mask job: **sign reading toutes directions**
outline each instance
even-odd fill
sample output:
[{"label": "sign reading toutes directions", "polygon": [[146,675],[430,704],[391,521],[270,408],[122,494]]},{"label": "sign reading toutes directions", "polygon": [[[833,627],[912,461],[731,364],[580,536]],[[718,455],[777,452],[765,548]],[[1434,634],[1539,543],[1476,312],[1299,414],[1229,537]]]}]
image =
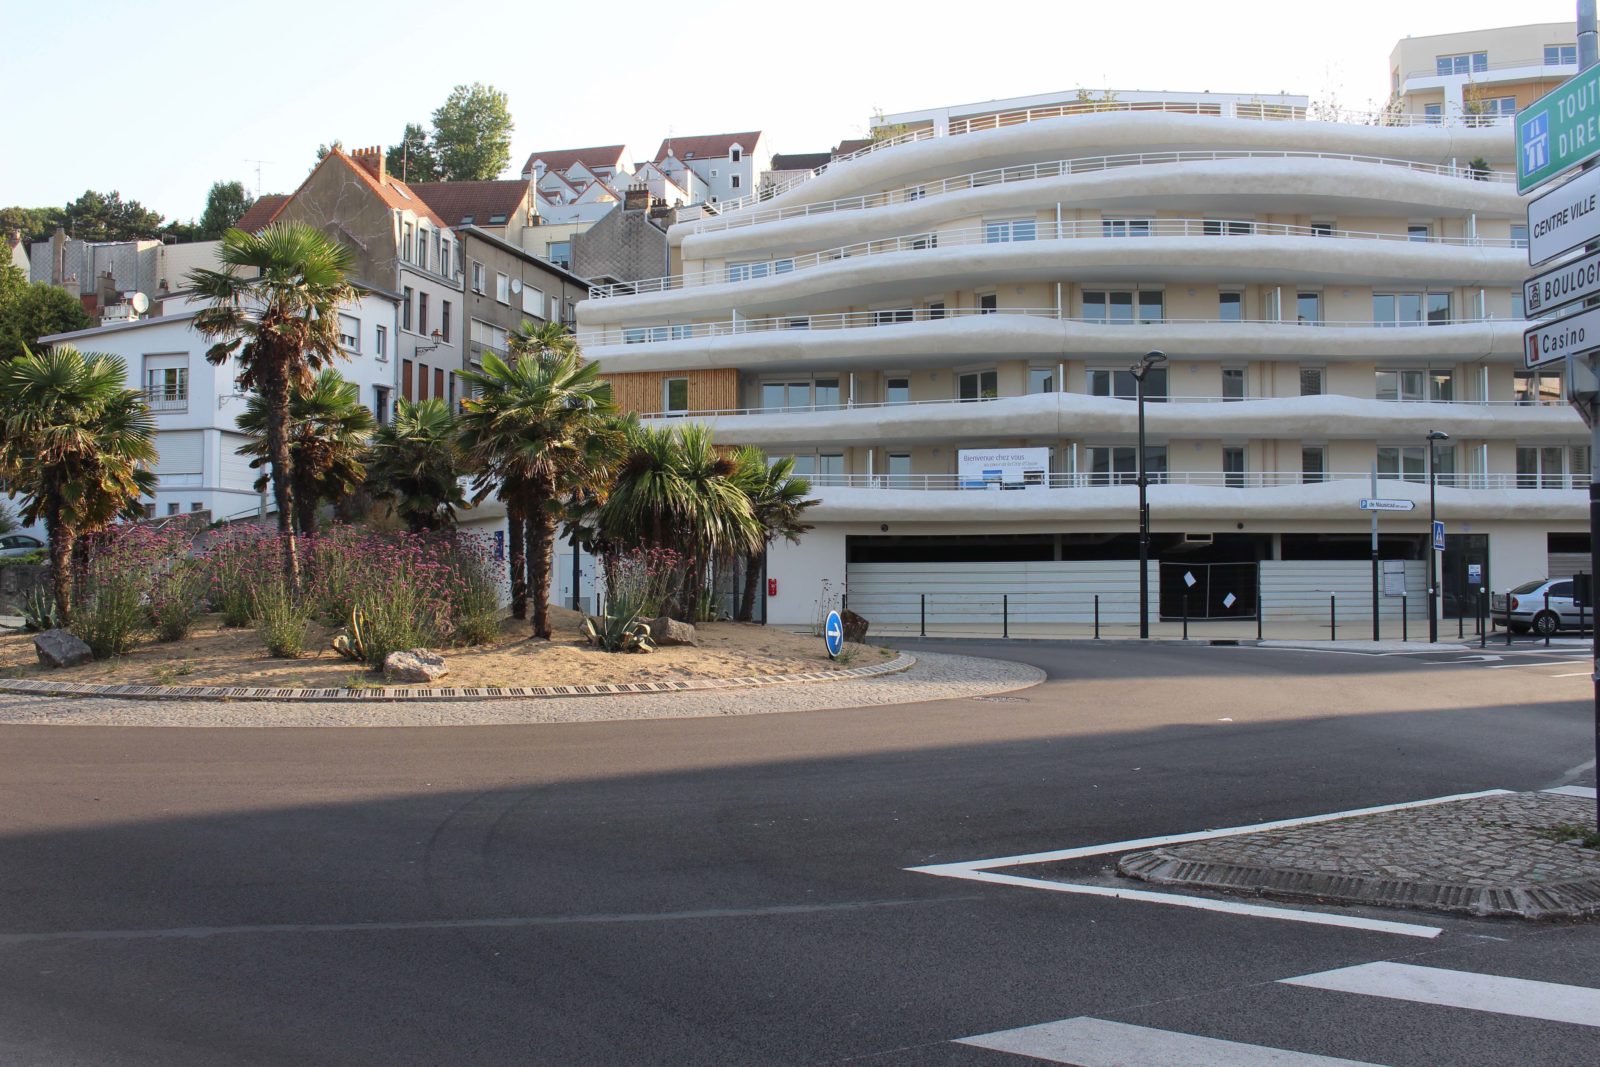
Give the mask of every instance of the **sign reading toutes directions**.
[{"label": "sign reading toutes directions", "polygon": [[1518,193],[1524,193],[1557,177],[1600,153],[1600,67],[1591,67],[1580,72],[1518,113],[1516,118],[1518,150]]},{"label": "sign reading toutes directions", "polygon": [[1571,181],[1550,190],[1530,201],[1527,208],[1529,265],[1538,266],[1600,237],[1600,168],[1583,172]]},{"label": "sign reading toutes directions", "polygon": [[1525,367],[1534,368],[1570,357],[1585,355],[1600,349],[1600,308],[1594,308],[1558,319],[1544,321],[1524,331]]}]

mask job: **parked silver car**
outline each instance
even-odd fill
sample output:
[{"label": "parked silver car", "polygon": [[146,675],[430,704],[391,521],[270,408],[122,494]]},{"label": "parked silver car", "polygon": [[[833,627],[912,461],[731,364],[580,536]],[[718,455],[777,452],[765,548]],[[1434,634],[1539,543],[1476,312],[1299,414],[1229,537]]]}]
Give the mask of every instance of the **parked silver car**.
[{"label": "parked silver car", "polygon": [[0,557],[11,557],[24,556],[46,547],[45,542],[28,534],[13,533],[0,536]]},{"label": "parked silver car", "polygon": [[1574,598],[1574,581],[1570,578],[1532,580],[1511,590],[1509,616],[1507,610],[1507,594],[1497,593],[1491,597],[1492,613],[1496,627],[1509,626],[1513,633],[1533,632],[1542,636],[1553,634],[1562,629],[1589,629],[1594,623],[1593,605],[1585,605],[1581,612]]}]

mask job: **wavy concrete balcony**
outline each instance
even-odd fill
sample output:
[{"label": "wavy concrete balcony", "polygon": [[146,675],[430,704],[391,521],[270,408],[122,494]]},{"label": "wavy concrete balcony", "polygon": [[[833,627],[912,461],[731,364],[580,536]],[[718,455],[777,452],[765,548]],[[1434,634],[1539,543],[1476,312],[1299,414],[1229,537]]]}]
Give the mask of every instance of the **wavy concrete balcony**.
[{"label": "wavy concrete balcony", "polygon": [[[880,141],[782,185],[757,190],[742,199],[690,208],[682,216],[688,225],[710,214],[726,216],[778,201],[794,202],[847,194],[833,187],[951,159],[973,159],[995,154],[1036,152],[1041,144],[1102,144],[1104,152],[1141,150],[1147,147],[1282,147],[1433,159],[1442,163],[1452,158],[1470,159],[1496,151],[1510,159],[1510,118],[1478,115],[1437,116],[1345,111],[1281,114],[1276,109],[1222,108],[1187,102],[1124,104],[1113,100],[1026,109],[955,122],[946,129],[923,128]],[[1385,144],[1392,149],[1386,153],[1374,146]]]},{"label": "wavy concrete balcony", "polygon": [[912,321],[889,321],[878,318],[895,312],[856,312],[669,325],[579,327],[579,339],[586,354],[614,372],[734,367],[751,370],[833,369],[946,366],[981,359],[1080,360],[1094,356],[1133,357],[1157,347],[1176,360],[1262,360],[1352,362],[1522,358],[1523,319],[1494,319],[1399,327],[1368,322],[1305,324],[1287,322],[1188,320],[1119,324],[1058,317],[1054,309],[1002,309],[991,314],[952,308],[936,319],[924,308],[904,312]]},{"label": "wavy concrete balcony", "polygon": [[1471,172],[1455,166],[1327,153],[1196,151],[1107,156],[996,168],[902,188],[705,220],[692,231],[676,230],[686,259],[707,259],[847,242],[851,239],[933,228],[952,219],[1005,211],[1036,212],[1060,205],[1065,209],[1102,209],[1124,215],[1141,209],[1170,211],[1201,202],[1207,210],[1243,214],[1278,211],[1300,215],[1463,216],[1474,213],[1489,218],[1522,218],[1523,206],[1516,195],[1512,171],[1490,172],[1473,181]]},{"label": "wavy concrete balcony", "polygon": [[[864,405],[803,410],[750,410],[645,416],[654,419],[682,419],[710,424],[720,442],[777,448],[952,441],[985,442],[1020,439],[1049,440],[1085,437],[1131,439],[1137,429],[1136,405],[1125,399],[1070,393],[1048,393],[981,400]],[[1147,429],[1156,439],[1239,437],[1329,440],[1422,437],[1431,430],[1443,430],[1456,439],[1577,442],[1586,431],[1580,416],[1570,406],[1463,402],[1399,402],[1334,395],[1228,400],[1212,397],[1178,397],[1146,404]]]},{"label": "wavy concrete balcony", "polygon": [[582,301],[577,310],[581,327],[714,314],[735,307],[757,314],[808,310],[823,302],[866,303],[917,296],[932,291],[1040,282],[1207,284],[1242,283],[1384,286],[1517,287],[1527,273],[1526,252],[1510,239],[1408,239],[1403,235],[1353,231],[1318,231],[1305,227],[1237,221],[1230,225],[1252,229],[1227,232],[1228,219],[1149,220],[1149,236],[1106,236],[1101,221],[1036,225],[1032,239],[994,240],[987,226],[906,235],[760,265],[741,266],[654,281],[665,290]]},{"label": "wavy concrete balcony", "polygon": [[[1073,484],[1030,487],[1013,491],[954,488],[954,476],[931,476],[923,486],[908,480],[891,489],[885,475],[868,484],[864,475],[855,484],[839,485],[819,476],[814,495],[821,503],[807,515],[818,521],[877,523],[925,521],[948,523],[1094,522],[1129,531],[1137,525],[1137,486],[1092,484],[1092,476],[1079,475]],[[1238,523],[1297,521],[1366,523],[1369,513],[1358,510],[1357,500],[1370,495],[1370,472],[1335,473],[1316,483],[1273,481],[1275,477],[1299,479],[1299,474],[1276,476],[1244,475],[1244,487],[1229,487],[1222,471],[1177,475],[1148,489],[1152,521],[1159,529],[1187,521]],[[1480,475],[1477,489],[1442,485],[1437,490],[1438,515],[1447,522],[1510,519],[1528,521],[1574,521],[1587,517],[1587,484],[1580,488],[1519,488],[1516,475]],[[1419,504],[1416,512],[1384,516],[1388,529],[1426,530],[1428,485],[1380,478],[1379,491],[1384,497],[1409,499]]]}]

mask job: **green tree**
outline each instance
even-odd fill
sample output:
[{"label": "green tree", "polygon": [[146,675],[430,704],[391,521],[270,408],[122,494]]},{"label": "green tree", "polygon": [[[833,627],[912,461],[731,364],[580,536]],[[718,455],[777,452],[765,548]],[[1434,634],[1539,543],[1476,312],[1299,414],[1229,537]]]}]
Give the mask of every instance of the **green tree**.
[{"label": "green tree", "polygon": [[389,174],[400,177],[403,182],[433,182],[442,180],[443,176],[433,145],[430,141],[428,132],[419,124],[407,123],[400,144],[389,147],[386,156],[386,168]]},{"label": "green tree", "polygon": [[21,518],[29,524],[43,522],[47,531],[55,596],[62,620],[70,620],[72,578],[79,539],[125,516],[136,514],[139,496],[153,494],[158,480],[151,468],[157,458],[154,423],[140,391],[126,387],[127,368],[121,359],[106,354],[82,353],[69,346],[57,346],[38,355],[27,351],[0,369],[0,406],[5,413],[0,443],[0,481],[22,498]]},{"label": "green tree", "polygon": [[[253,235],[234,228],[225,232],[217,255],[224,269],[195,269],[186,281],[207,304],[194,318],[193,329],[214,342],[207,352],[208,361],[219,366],[237,354],[239,384],[260,394],[266,410],[265,443],[281,534],[290,533],[293,495],[289,439],[291,386],[308,389],[314,374],[344,355],[339,342],[339,308],[356,297],[346,278],[353,259],[347,248],[320,231],[301,223],[276,223]],[[298,588],[300,571],[293,537],[284,537],[284,570],[291,587]]]},{"label": "green tree", "polygon": [[455,86],[445,103],[433,115],[433,149],[444,181],[487,180],[497,178],[509,163],[511,134],[514,127],[506,94],[481,83]]},{"label": "green tree", "polygon": [[[520,520],[526,542],[525,562],[535,637],[549,638],[549,588],[557,526],[566,503],[587,487],[604,479],[618,442],[612,428],[615,405],[610,384],[599,377],[597,364],[586,363],[563,333],[564,342],[554,347],[530,347],[509,363],[492,353],[484,354],[481,370],[462,374],[474,395],[463,402],[460,420],[462,445],[475,472],[479,498],[496,491]],[[536,330],[522,335],[540,337]]]},{"label": "green tree", "polygon": [[233,227],[254,202],[242,183],[238,181],[219,182],[213,184],[208,192],[206,205],[198,223],[197,236],[199,240],[219,240],[226,230]]},{"label": "green tree", "polygon": [[327,143],[319,145],[316,151],[316,159],[319,163],[334,150],[343,150],[342,141],[341,139],[336,138]]},{"label": "green tree", "polygon": [[396,403],[393,419],[375,432],[367,464],[368,489],[376,499],[390,502],[396,513],[413,532],[448,529],[456,526],[455,510],[470,507],[461,488],[461,452],[457,442],[455,422],[446,403],[437,397],[414,403],[401,399]]},{"label": "green tree", "polygon": [[20,231],[25,241],[32,242],[48,239],[57,225],[64,225],[64,214],[61,208],[24,208],[17,205],[0,209],[0,236]]},{"label": "green tree", "polygon": [[758,448],[746,445],[735,454],[736,479],[751,502],[753,513],[761,535],[759,549],[744,556],[745,573],[742,593],[735,617],[740,621],[751,621],[762,575],[760,565],[768,548],[781,537],[795,544],[813,526],[803,521],[804,512],[820,502],[814,499],[807,499],[811,486],[806,479],[793,474],[794,457],[783,457],[772,461]]},{"label": "green tree", "polygon": [[63,215],[63,224],[71,237],[91,241],[119,241],[160,237],[163,215],[148,209],[136,200],[124,201],[116,190],[106,194],[88,190],[76,200],[66,205]]},{"label": "green tree", "polygon": [[[364,461],[375,425],[371,411],[360,401],[358,384],[345,380],[335,369],[325,367],[307,388],[295,387],[290,397],[288,434],[295,529],[302,534],[315,533],[317,508],[323,501],[336,507],[361,488],[367,474]],[[252,458],[251,469],[262,469],[268,465],[266,442],[267,408],[260,393],[252,393],[236,423],[251,439],[236,451]],[[263,470],[255,485],[258,491],[266,489],[269,479]]]},{"label": "green tree", "polygon": [[21,270],[8,263],[0,264],[0,363],[20,357],[27,347],[36,344],[39,337],[90,327],[94,323],[83,310],[81,303],[64,289],[44,283],[29,283]]}]

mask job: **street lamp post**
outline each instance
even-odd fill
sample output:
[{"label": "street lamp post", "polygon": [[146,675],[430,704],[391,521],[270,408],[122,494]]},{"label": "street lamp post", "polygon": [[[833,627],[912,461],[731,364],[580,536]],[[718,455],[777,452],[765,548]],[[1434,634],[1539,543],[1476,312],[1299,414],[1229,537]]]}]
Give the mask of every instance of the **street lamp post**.
[{"label": "street lamp post", "polygon": [[1140,639],[1149,638],[1148,605],[1149,515],[1147,496],[1148,479],[1146,461],[1145,408],[1145,378],[1151,368],[1167,362],[1167,356],[1158,349],[1148,353],[1129,370],[1136,383],[1136,398],[1138,429],[1137,460],[1137,482],[1139,493],[1139,599]]},{"label": "street lamp post", "polygon": [[1433,546],[1433,532],[1436,520],[1436,476],[1435,453],[1437,442],[1450,440],[1447,433],[1435,430],[1427,434],[1427,471],[1429,490],[1428,577],[1429,643],[1437,643],[1439,567],[1441,553]]}]

